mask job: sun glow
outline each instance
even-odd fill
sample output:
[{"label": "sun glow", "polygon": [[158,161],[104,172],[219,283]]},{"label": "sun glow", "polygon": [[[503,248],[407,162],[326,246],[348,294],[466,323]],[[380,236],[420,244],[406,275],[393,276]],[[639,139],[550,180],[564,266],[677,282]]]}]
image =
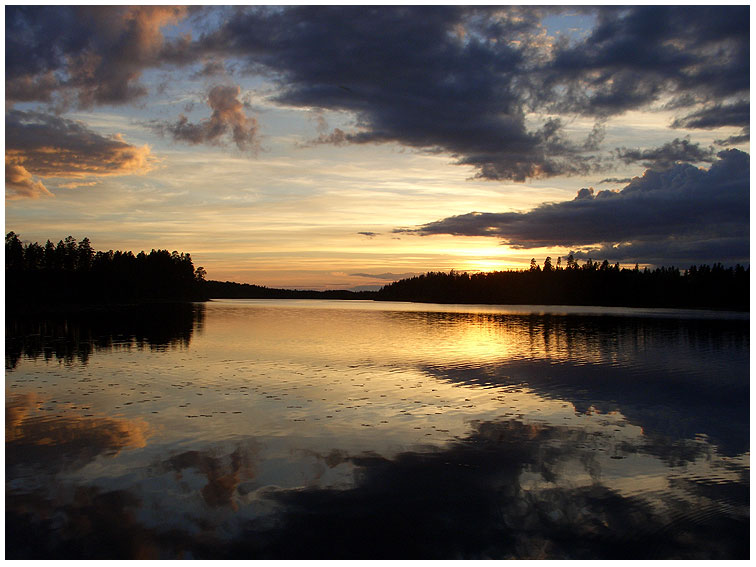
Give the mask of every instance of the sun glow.
[{"label": "sun glow", "polygon": [[489,258],[487,259],[476,259],[470,262],[465,266],[464,270],[470,272],[493,272],[517,268],[514,264],[510,265],[504,264],[500,258]]}]

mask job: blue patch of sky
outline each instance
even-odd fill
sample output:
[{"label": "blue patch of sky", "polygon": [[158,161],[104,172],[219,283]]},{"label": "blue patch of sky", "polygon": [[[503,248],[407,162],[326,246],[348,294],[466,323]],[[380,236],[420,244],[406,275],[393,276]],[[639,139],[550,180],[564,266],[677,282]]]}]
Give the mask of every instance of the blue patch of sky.
[{"label": "blue patch of sky", "polygon": [[542,19],[542,24],[547,31],[548,35],[555,36],[565,36],[574,41],[580,40],[586,37],[596,25],[597,19],[595,14],[590,14],[568,11],[560,14],[548,15]]}]

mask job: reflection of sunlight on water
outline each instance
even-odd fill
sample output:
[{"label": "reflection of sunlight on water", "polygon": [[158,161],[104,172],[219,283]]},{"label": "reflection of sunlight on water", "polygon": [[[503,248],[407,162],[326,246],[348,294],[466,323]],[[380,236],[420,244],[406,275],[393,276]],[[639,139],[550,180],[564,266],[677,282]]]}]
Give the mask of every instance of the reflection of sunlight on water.
[{"label": "reflection of sunlight on water", "polygon": [[[509,317],[488,313],[443,313],[342,310],[322,310],[300,307],[288,309],[263,305],[242,307],[210,304],[207,309],[206,332],[195,338],[191,349],[162,352],[159,358],[140,350],[114,350],[110,356],[97,356],[84,368],[68,370],[80,379],[53,387],[47,382],[42,390],[60,398],[83,402],[97,410],[130,419],[140,417],[161,428],[155,439],[167,443],[189,440],[211,441],[237,436],[306,438],[321,451],[332,449],[337,441],[343,450],[371,450],[389,454],[420,446],[437,446],[468,434],[471,420],[524,419],[560,426],[609,429],[612,415],[590,416],[561,399],[544,397],[516,380],[509,384],[497,366],[488,363],[510,360],[570,360],[580,365],[601,362],[614,366],[623,358],[638,361],[638,352],[646,352],[660,338],[634,331],[633,325],[620,326],[620,332],[604,337],[582,323],[571,323],[565,318]],[[14,372],[11,387],[42,387],[44,367],[31,366],[27,372]],[[455,380],[443,380],[422,370],[423,362],[449,369]],[[491,373],[489,382],[454,382],[469,370]],[[621,436],[633,429],[622,425]]]}]

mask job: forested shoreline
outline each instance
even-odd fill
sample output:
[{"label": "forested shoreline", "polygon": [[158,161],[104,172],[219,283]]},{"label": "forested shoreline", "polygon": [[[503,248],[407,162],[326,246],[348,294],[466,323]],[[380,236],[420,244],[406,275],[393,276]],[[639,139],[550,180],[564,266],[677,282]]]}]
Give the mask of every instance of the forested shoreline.
[{"label": "forested shoreline", "polygon": [[207,299],[202,286],[205,274],[203,267],[194,268],[190,254],[157,250],[135,254],[130,251],[95,251],[87,237],[78,242],[72,235],[54,245],[49,239],[44,245],[32,243],[23,244],[16,233],[10,232],[6,235],[5,248],[6,309],[11,311],[19,309],[40,309],[65,306],[122,305],[154,302],[199,301]]},{"label": "forested shoreline", "polygon": [[43,245],[36,243],[23,244],[16,233],[8,232],[5,245],[6,308],[10,310],[62,306],[123,305],[145,303],[203,301],[213,298],[288,299],[335,299],[424,302],[429,303],[580,305],[712,309],[749,311],[750,268],[739,265],[727,268],[721,264],[692,266],[684,270],[672,267],[633,269],[588,260],[581,265],[571,255],[563,268],[560,258],[555,264],[548,257],[540,267],[533,258],[530,269],[470,274],[466,272],[431,272],[391,283],[376,291],[329,290],[325,291],[280,289],[248,284],[207,280],[204,267],[195,268],[189,253],[154,249],[150,252],[94,251],[88,238],[77,241],[71,235],[55,244],[49,240]]},{"label": "forested shoreline", "polygon": [[565,268],[552,265],[550,257],[545,260],[543,268],[532,261],[530,269],[486,273],[434,272],[394,282],[383,287],[377,294],[377,300],[449,303],[576,305],[710,309],[749,311],[749,287],[750,269],[740,265],[725,267],[721,264],[692,266],[686,270],[670,267],[621,269],[618,264],[600,263],[587,260],[582,266],[570,256]]},{"label": "forested shoreline", "polygon": [[208,297],[222,299],[332,299],[349,300],[360,299],[364,300],[376,298],[377,292],[368,291],[332,290],[319,291],[315,290],[307,290],[272,288],[251,284],[244,284],[227,281],[206,280],[203,284],[203,289]]}]

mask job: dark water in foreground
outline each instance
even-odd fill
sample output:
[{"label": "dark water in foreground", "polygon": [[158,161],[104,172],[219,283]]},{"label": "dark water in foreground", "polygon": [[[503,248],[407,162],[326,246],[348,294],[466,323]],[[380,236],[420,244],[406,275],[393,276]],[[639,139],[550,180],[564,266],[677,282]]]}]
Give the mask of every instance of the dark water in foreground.
[{"label": "dark water in foreground", "polygon": [[6,320],[6,558],[110,558],[667,558],[728,559],[749,557],[749,323],[746,315],[598,308],[438,306],[394,303],[276,300],[231,300],[201,304],[84,315],[45,321]]}]

